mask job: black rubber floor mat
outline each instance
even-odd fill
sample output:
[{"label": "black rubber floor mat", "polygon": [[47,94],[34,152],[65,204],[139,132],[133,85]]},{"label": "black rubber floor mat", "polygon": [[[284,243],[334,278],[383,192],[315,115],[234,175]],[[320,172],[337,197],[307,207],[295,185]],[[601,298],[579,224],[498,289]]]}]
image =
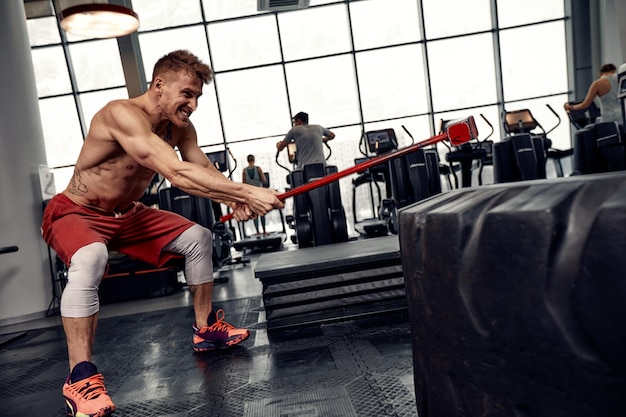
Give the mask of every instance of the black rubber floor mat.
[{"label": "black rubber floor mat", "polygon": [[[191,348],[193,313],[191,308],[179,308],[100,320],[93,358],[117,407],[114,416],[136,417],[153,416],[288,417],[303,416],[336,417],[365,416],[417,416],[413,383],[410,330],[406,315],[381,319],[358,320],[320,326],[315,331],[295,332],[269,337],[263,325],[264,318],[261,297],[221,302],[214,307],[225,309],[225,320],[236,326],[252,328],[251,337],[237,347],[216,352],[194,353]],[[28,415],[65,417],[61,388],[68,371],[65,341],[61,327],[30,331],[0,349],[0,387],[1,415],[7,417]]]}]

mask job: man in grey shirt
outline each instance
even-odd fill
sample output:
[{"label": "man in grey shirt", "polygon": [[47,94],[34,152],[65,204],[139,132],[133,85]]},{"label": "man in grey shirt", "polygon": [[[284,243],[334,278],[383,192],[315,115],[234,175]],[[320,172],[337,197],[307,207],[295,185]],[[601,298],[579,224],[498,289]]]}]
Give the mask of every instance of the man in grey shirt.
[{"label": "man in grey shirt", "polygon": [[278,151],[282,151],[292,140],[296,145],[296,152],[297,168],[302,169],[305,165],[317,163],[325,163],[326,159],[324,154],[323,143],[334,138],[335,134],[329,130],[319,125],[314,124],[308,125],[308,114],[304,112],[299,112],[293,117],[294,126],[286,135],[284,139],[276,144]]}]

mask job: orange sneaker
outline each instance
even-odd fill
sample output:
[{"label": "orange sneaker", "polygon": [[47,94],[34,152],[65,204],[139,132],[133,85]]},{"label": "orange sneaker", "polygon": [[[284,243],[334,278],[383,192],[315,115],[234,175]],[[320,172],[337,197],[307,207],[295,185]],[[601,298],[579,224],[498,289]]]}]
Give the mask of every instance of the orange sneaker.
[{"label": "orange sneaker", "polygon": [[65,398],[67,416],[78,417],[101,417],[110,416],[115,410],[115,405],[112,401],[104,385],[104,379],[103,375],[98,373],[90,377],[80,380],[75,383],[71,383],[69,375],[63,387],[63,394]]},{"label": "orange sneaker", "polygon": [[242,342],[248,338],[250,334],[248,330],[236,328],[223,320],[225,312],[221,309],[216,312],[212,312],[209,316],[209,325],[201,328],[192,325],[194,333],[193,340],[193,349],[198,352],[208,351],[218,349],[222,349],[233,346]]}]

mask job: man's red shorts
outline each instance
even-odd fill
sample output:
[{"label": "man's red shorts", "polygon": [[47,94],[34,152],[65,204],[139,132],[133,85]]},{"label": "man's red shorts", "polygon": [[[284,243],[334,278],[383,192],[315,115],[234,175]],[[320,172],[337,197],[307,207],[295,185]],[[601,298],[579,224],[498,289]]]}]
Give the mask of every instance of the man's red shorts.
[{"label": "man's red shorts", "polygon": [[163,247],[195,223],[173,212],[150,208],[137,201],[133,207],[118,217],[110,213],[78,205],[61,193],[49,200],[43,215],[42,234],[45,242],[54,249],[66,266],[75,252],[80,248],[93,242],[103,242],[110,250],[119,252],[159,267],[176,255],[172,253],[162,252]]}]

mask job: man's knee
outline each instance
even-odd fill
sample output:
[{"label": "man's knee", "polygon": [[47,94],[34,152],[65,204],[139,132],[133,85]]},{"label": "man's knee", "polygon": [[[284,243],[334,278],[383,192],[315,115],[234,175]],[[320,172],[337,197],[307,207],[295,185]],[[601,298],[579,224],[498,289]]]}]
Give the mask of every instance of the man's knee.
[{"label": "man's knee", "polygon": [[104,243],[99,242],[95,242],[78,249],[71,258],[68,274],[68,279],[70,279],[74,276],[78,276],[84,279],[91,279],[97,282],[102,278],[106,269],[109,254],[108,249]]},{"label": "man's knee", "polygon": [[61,305],[61,315],[64,317],[88,317],[98,312],[99,308],[98,289],[101,279],[105,272],[108,259],[108,250],[105,244],[97,242],[85,246],[76,251],[70,260],[70,264],[68,272],[68,280],[62,296]]},{"label": "man's knee", "polygon": [[213,272],[212,256],[213,240],[212,231],[199,225],[195,225],[185,231],[164,249],[185,255],[185,276],[186,280],[189,285],[196,285],[205,283],[213,280],[212,272]]},{"label": "man's knee", "polygon": [[190,238],[197,244],[199,248],[202,252],[211,250],[213,245],[213,236],[212,231],[208,229],[200,226],[196,227],[195,226],[187,230],[190,232]]},{"label": "man's knee", "polygon": [[167,250],[172,250],[183,255],[187,258],[198,258],[211,253],[213,242],[212,232],[210,230],[199,225],[194,225],[186,230],[165,248]]}]

